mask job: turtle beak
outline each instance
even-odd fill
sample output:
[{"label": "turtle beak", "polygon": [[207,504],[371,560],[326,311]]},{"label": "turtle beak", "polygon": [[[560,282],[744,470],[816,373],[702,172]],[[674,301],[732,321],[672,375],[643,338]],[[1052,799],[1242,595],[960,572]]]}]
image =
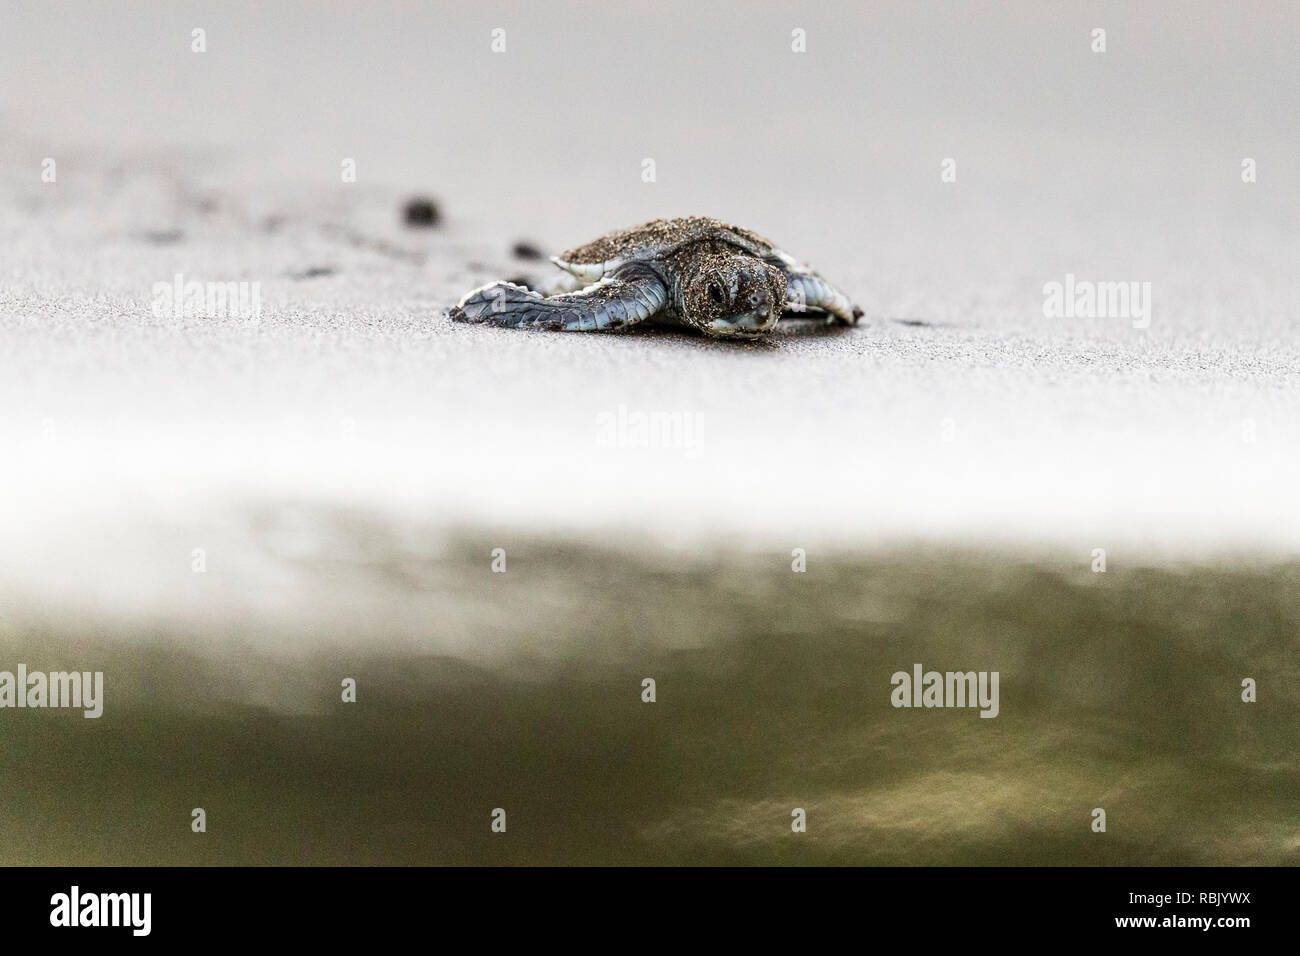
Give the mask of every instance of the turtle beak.
[{"label": "turtle beak", "polygon": [[736,317],[736,325],[740,328],[750,331],[765,331],[775,326],[779,313],[773,307],[770,292],[765,288],[761,286],[752,290],[749,295],[747,304],[750,310],[746,313]]},{"label": "turtle beak", "polygon": [[[708,334],[718,337],[752,337],[770,330],[780,317],[780,309],[776,305],[776,292],[766,274],[744,271],[732,276],[724,297],[726,301],[719,303],[720,307],[704,329]],[[717,302],[719,297],[715,295],[713,300]]]},{"label": "turtle beak", "polygon": [[767,331],[775,325],[779,315],[772,307],[770,298],[766,292],[755,292],[751,294],[747,303],[750,307],[749,311],[733,314],[715,319],[710,326],[710,331],[720,335],[750,335]]}]

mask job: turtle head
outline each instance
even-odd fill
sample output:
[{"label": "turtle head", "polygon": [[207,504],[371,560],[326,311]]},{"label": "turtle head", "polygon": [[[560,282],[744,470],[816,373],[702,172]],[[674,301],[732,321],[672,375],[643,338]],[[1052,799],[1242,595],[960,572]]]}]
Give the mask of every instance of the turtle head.
[{"label": "turtle head", "polygon": [[689,323],[709,335],[717,337],[753,337],[772,329],[781,316],[786,290],[785,276],[780,270],[753,256],[741,254],[715,254],[703,257],[687,277],[683,294],[683,314]]}]

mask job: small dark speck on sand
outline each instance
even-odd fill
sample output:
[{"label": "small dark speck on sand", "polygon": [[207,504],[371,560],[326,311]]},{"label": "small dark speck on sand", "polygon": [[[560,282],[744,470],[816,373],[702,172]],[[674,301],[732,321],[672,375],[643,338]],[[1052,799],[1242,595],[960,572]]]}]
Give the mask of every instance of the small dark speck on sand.
[{"label": "small dark speck on sand", "polygon": [[165,245],[178,243],[184,239],[184,231],[177,229],[172,230],[159,230],[144,232],[143,239],[151,244]]},{"label": "small dark speck on sand", "polygon": [[893,321],[897,324],[912,327],[931,327],[931,323],[923,320],[915,319],[898,319]]},{"label": "small dark speck on sand", "polygon": [[438,224],[440,220],[440,213],[437,205],[432,199],[417,197],[408,201],[404,208],[404,220],[407,226],[418,228],[430,228]]},{"label": "small dark speck on sand", "polygon": [[532,243],[525,240],[520,240],[514,244],[512,249],[513,255],[517,258],[527,260],[537,260],[543,258],[543,254],[539,248]]},{"label": "small dark speck on sand", "polygon": [[323,266],[309,268],[300,272],[290,273],[291,277],[298,280],[310,279],[334,275],[334,268]]}]

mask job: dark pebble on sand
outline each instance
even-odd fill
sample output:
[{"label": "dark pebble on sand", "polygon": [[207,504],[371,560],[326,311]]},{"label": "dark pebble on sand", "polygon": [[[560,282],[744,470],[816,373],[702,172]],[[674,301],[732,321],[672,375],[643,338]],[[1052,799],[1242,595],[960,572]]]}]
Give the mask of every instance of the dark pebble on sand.
[{"label": "dark pebble on sand", "polygon": [[158,230],[145,232],[142,238],[147,242],[158,245],[168,245],[178,243],[184,239],[184,231],[178,230]]},{"label": "dark pebble on sand", "polygon": [[514,256],[520,259],[531,260],[537,260],[543,258],[543,253],[533,244],[524,240],[520,240],[514,244],[512,251]]},{"label": "dark pebble on sand", "polygon": [[437,225],[440,220],[439,209],[433,200],[426,198],[414,198],[407,202],[404,209],[404,219],[407,226],[419,228],[429,228]]}]

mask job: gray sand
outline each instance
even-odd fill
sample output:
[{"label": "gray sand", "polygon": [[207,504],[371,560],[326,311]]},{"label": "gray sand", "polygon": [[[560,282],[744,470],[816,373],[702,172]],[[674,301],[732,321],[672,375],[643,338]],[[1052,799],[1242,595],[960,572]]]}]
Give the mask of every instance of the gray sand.
[{"label": "gray sand", "polygon": [[[291,819],[240,810],[293,807],[325,860],[488,861],[463,824],[488,800],[513,799],[537,825],[502,860],[786,860],[748,839],[796,797],[843,826],[821,832],[808,857],[825,862],[1293,862],[1291,736],[1226,704],[1243,673],[1294,686],[1294,556],[1300,548],[1300,177],[1295,4],[1091,3],[1086,16],[1030,1],[959,10],[947,3],[725,5],[681,1],[604,11],[584,5],[177,5],[0,3],[0,625],[5,662],[107,662],[114,671],[111,742],[27,715],[2,741],[19,791],[41,794],[4,820],[6,846],[49,825],[49,840],[14,861],[177,861],[198,850],[160,836],[191,785],[227,807],[211,860],[306,862]],[[548,271],[510,253],[521,238],[553,253],[650,218],[711,214],[767,236],[847,290],[868,314],[858,330],[784,329],[762,344],[736,346],[673,333],[533,334],[451,325],[441,312],[474,285]],[[875,712],[887,670],[938,654],[975,666],[987,651],[1020,698],[991,734],[946,721],[938,738]],[[570,676],[608,658],[633,677],[643,663],[687,683],[682,719],[656,730],[574,676],[515,686],[521,660],[568,647]],[[1152,318],[1046,318],[1043,289],[1066,278],[1151,283]],[[258,318],[155,315],[153,289],[185,279],[259,284]],[[378,706],[353,725],[318,710],[345,667],[362,672]],[[1103,799],[1140,824],[1103,848],[1078,842],[1077,815]],[[814,593],[800,620],[775,619],[793,548],[806,548]],[[859,678],[810,722],[817,761],[789,725],[838,673]],[[106,813],[75,775],[90,756],[123,770]],[[428,231],[402,224],[404,201],[434,195],[444,220]],[[662,631],[697,647],[633,655],[628,642]],[[915,763],[833,768],[862,745]],[[655,416],[680,429],[643,448],[636,424]],[[899,604],[879,618],[867,583],[881,576]],[[433,787],[444,798],[441,822],[412,810]],[[1202,744],[1183,734],[1222,693]],[[481,697],[446,698],[461,665]],[[427,746],[400,746],[436,717],[442,727]],[[320,781],[337,759],[348,774],[323,798]],[[486,571],[493,547],[512,555],[507,576]],[[732,661],[753,683],[711,685]],[[467,781],[482,766],[513,798]],[[1057,570],[1006,572],[1046,553]],[[1094,26],[1108,29],[1108,52],[1089,51]],[[1108,551],[1107,575],[1087,571],[1097,548]],[[807,30],[807,53],[790,52],[792,29]],[[193,28],[207,30],[207,53],[190,52]],[[1242,158],[1257,161],[1258,182],[1241,182]],[[73,759],[41,768],[56,742]],[[506,53],[489,50],[494,27],[506,29]]]},{"label": "gray sand", "polygon": [[[736,535],[783,547],[834,542],[856,548],[907,537],[1181,555],[1300,545],[1297,341],[1300,83],[1289,63],[1294,7],[1264,4],[1247,19],[1213,4],[1109,6],[1085,21],[1023,5],[962,22],[943,5],[829,9],[795,22],[775,4],[738,20],[717,8],[687,29],[684,11],[592,19],[537,11],[460,13],[410,6],[386,18],[354,10],[167,12],[143,20],[107,6],[7,13],[0,57],[20,65],[3,87],[0,364],[6,518],[72,540],[130,511],[168,521],[231,500],[289,495],[417,515],[562,530],[631,529],[702,543]],[[657,215],[715,214],[771,237],[848,289],[868,312],[863,328],[843,334],[791,333],[748,349],[676,336],[534,336],[449,325],[440,312],[474,284],[547,270],[508,255],[518,237],[557,251]],[[1146,331],[1124,318],[1044,318],[1042,286],[1065,278],[1150,281],[1155,305]],[[151,288],[180,272],[192,280],[260,282],[261,322],[153,317]],[[597,415],[691,415],[693,448],[603,447]],[[402,229],[400,202],[426,190],[442,200],[446,226],[427,232]],[[626,100],[591,117],[563,105],[589,74],[619,77],[598,96]],[[31,570],[33,544],[5,535],[0,568]],[[1108,27],[1108,53],[1089,52],[1087,30]],[[208,53],[190,53],[189,30],[208,30]],[[1241,157],[1258,160],[1259,182],[1240,182]],[[808,54],[789,51],[794,26],[808,30]],[[494,25],[507,28],[507,53],[488,50]],[[57,184],[39,182],[44,156],[58,160]],[[940,161],[957,158],[958,182],[940,183]],[[357,159],[358,183],[340,182],[342,158]],[[642,158],[656,159],[656,182],[641,182]],[[632,34],[646,62],[625,55]]]}]

